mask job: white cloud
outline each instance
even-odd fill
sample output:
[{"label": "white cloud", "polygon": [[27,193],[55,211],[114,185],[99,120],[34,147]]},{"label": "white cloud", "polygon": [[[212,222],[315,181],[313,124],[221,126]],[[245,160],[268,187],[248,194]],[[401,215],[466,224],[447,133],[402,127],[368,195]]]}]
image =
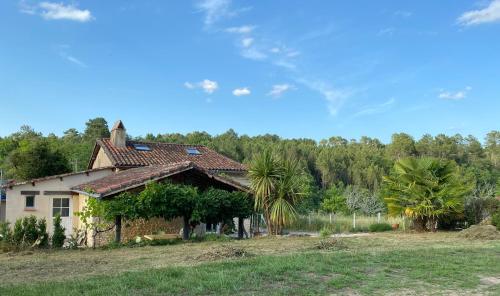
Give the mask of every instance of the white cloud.
[{"label": "white cloud", "polygon": [[[87,68],[88,67],[87,64],[72,55],[68,54],[66,51],[62,50],[60,52],[59,50],[59,55],[64,59],[78,66],[83,68]],[[70,48],[67,46],[59,46],[62,48]]]},{"label": "white cloud", "polygon": [[231,0],[203,0],[198,2],[196,6],[203,12],[205,13],[204,21],[205,25],[209,26],[222,19],[234,15],[234,11],[233,13],[230,9]]},{"label": "white cloud", "polygon": [[456,91],[454,92],[442,90],[438,95],[438,97],[442,99],[455,100],[460,100],[466,98],[468,94],[468,92],[472,90],[472,89],[469,85],[462,90]]},{"label": "white cloud", "polygon": [[389,100],[381,104],[373,106],[369,106],[358,112],[354,114],[354,117],[357,117],[367,115],[377,114],[385,112],[389,110],[396,101],[394,98],[390,98]]},{"label": "white cloud", "polygon": [[238,88],[233,90],[233,95],[237,96],[241,96],[250,95],[251,92],[249,88],[245,87],[241,88]]},{"label": "white cloud", "polygon": [[255,26],[245,25],[246,26],[234,27],[226,28],[225,31],[229,33],[246,34],[248,34],[252,32],[255,28]]},{"label": "white cloud", "polygon": [[460,16],[457,20],[458,23],[465,26],[475,25],[494,22],[500,22],[500,0],[494,0],[489,3],[490,4],[482,9],[467,11]]},{"label": "white cloud", "polygon": [[250,38],[245,38],[241,40],[241,45],[246,48],[251,46],[253,44],[254,40],[255,39],[248,37]]},{"label": "white cloud", "polygon": [[277,85],[273,85],[271,91],[269,91],[267,95],[270,96],[272,96],[276,98],[279,97],[289,90],[296,88],[292,85],[288,84],[275,84]]},{"label": "white cloud", "polygon": [[295,57],[301,54],[300,53],[299,51],[298,51],[291,51],[287,53],[286,56],[289,57]]},{"label": "white cloud", "polygon": [[241,56],[248,59],[255,60],[263,60],[267,58],[267,55],[265,54],[254,46],[251,47],[247,48],[246,48],[241,51]]},{"label": "white cloud", "polygon": [[204,90],[205,92],[210,94],[217,90],[218,88],[218,84],[217,82],[206,79],[201,82],[201,86]]},{"label": "white cloud", "polygon": [[37,5],[29,5],[24,1],[19,2],[19,8],[22,13],[33,15],[39,15],[47,20],[68,20],[80,22],[87,22],[93,20],[94,18],[89,10],[85,9],[80,9],[75,6],[70,4],[66,5],[62,3],[48,2],[42,2]]},{"label": "white cloud", "polygon": [[185,81],[184,86],[189,89],[193,89],[196,88],[196,85],[192,83],[188,82],[186,82]]},{"label": "white cloud", "polygon": [[395,29],[391,27],[387,28],[384,28],[378,31],[377,35],[380,36],[390,36],[394,35],[395,31]]},{"label": "white cloud", "polygon": [[281,49],[277,47],[274,47],[270,49],[270,52],[275,53],[280,53],[281,51]]},{"label": "white cloud", "polygon": [[320,93],[324,98],[327,102],[327,106],[330,114],[333,116],[337,115],[338,111],[341,107],[346,99],[352,96],[353,92],[352,91],[339,89],[333,87],[328,83],[321,80],[309,80],[302,78],[301,79],[297,79],[297,81],[303,84],[312,90]]},{"label": "white cloud", "polygon": [[197,83],[186,82],[185,81],[184,86],[189,89],[202,88],[206,93],[211,94],[217,90],[218,88],[219,87],[217,82],[206,79],[202,81]]}]

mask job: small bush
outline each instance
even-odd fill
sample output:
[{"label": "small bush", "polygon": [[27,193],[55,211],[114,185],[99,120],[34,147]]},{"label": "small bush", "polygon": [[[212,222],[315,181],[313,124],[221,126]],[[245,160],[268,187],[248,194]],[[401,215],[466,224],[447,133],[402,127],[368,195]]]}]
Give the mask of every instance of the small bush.
[{"label": "small bush", "polygon": [[331,235],[332,235],[332,231],[331,229],[327,227],[323,227],[319,232],[320,237],[325,238]]},{"label": "small bush", "polygon": [[61,224],[61,219],[60,215],[56,215],[54,219],[54,232],[52,238],[52,247],[57,248],[61,248],[64,244],[64,242],[66,238],[65,233],[65,229]]},{"label": "small bush", "polygon": [[4,222],[0,223],[0,241],[8,242],[10,241],[12,236],[12,232],[10,228],[10,223],[8,222]]},{"label": "small bush", "polygon": [[500,209],[499,209],[492,215],[491,220],[492,225],[496,226],[496,229],[500,231]]},{"label": "small bush", "polygon": [[31,247],[43,247],[47,246],[48,242],[48,235],[46,231],[46,223],[45,219],[36,220],[38,219],[34,216],[29,216],[17,220],[15,223],[13,232],[11,238],[11,243],[20,249]]},{"label": "small bush", "polygon": [[392,230],[392,226],[390,224],[386,223],[374,223],[369,226],[369,231],[372,232],[379,232],[390,231]]}]

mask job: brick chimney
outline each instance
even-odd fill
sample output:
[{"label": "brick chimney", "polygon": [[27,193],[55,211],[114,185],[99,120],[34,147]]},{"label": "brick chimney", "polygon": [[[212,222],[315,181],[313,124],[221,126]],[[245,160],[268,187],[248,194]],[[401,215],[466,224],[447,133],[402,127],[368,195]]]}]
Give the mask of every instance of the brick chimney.
[{"label": "brick chimney", "polygon": [[111,131],[111,136],[110,140],[113,145],[118,148],[125,148],[126,146],[126,130],[121,120],[118,120],[114,125]]}]

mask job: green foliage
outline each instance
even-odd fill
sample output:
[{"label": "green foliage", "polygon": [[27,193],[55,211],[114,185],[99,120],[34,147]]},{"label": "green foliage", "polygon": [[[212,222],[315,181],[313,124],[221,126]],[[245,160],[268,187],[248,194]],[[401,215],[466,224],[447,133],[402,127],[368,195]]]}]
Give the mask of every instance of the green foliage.
[{"label": "green foliage", "polygon": [[500,209],[499,209],[492,215],[491,220],[492,225],[496,226],[497,230],[499,230],[500,232]]},{"label": "green foliage", "polygon": [[96,139],[103,138],[109,138],[110,134],[108,125],[107,121],[104,118],[100,117],[96,117],[98,118],[91,119],[86,122],[86,128],[83,135],[84,139],[88,141],[95,141]]},{"label": "green foliage", "polygon": [[321,209],[328,213],[347,213],[348,209],[346,199],[342,190],[336,186],[331,187],[325,191],[322,203],[321,204]]},{"label": "green foliage", "polygon": [[344,192],[347,207],[350,213],[361,213],[365,215],[376,215],[374,214],[385,212],[385,207],[384,203],[380,197],[366,189],[361,188],[356,186],[348,186]]},{"label": "green foliage", "polygon": [[11,168],[9,172],[15,179],[25,180],[68,172],[70,171],[67,158],[58,150],[50,148],[49,140],[41,139],[30,141],[24,141],[20,142],[20,147],[9,154],[8,161]]},{"label": "green foliage", "polygon": [[223,222],[228,224],[232,223],[232,219],[236,217],[247,218],[253,213],[253,201],[248,194],[238,191],[230,192],[225,190],[210,188],[199,195],[193,215],[192,220],[205,223],[214,223]]},{"label": "green foliage", "polygon": [[392,230],[392,226],[390,224],[386,223],[374,223],[369,226],[369,231],[372,232],[381,232],[390,231]]},{"label": "green foliage", "polygon": [[478,224],[486,218],[490,216],[494,211],[498,202],[495,197],[495,190],[493,186],[489,184],[479,184],[465,199],[465,218],[469,224]]},{"label": "green foliage", "polygon": [[198,192],[196,188],[188,185],[169,183],[171,182],[161,183],[151,182],[145,186],[147,187],[139,194],[139,208],[141,208],[140,216],[145,218],[156,217],[161,217],[169,220],[178,217],[191,217],[195,207],[198,196]]},{"label": "green foliage", "polygon": [[46,247],[48,244],[48,236],[47,231],[46,222],[44,218],[37,220],[36,216],[30,215],[16,220],[12,234],[10,242],[18,248],[23,249],[29,247]]},{"label": "green foliage", "polygon": [[319,232],[320,237],[324,238],[329,236],[332,235],[333,232],[332,231],[329,227],[323,227]]},{"label": "green foliage", "polygon": [[52,238],[52,247],[57,248],[61,248],[63,245],[66,238],[65,233],[65,229],[61,224],[61,218],[59,214],[54,217],[54,222],[53,227],[54,225],[54,230]]},{"label": "green foliage", "polygon": [[305,197],[309,191],[307,177],[298,161],[292,158],[286,158],[278,157],[270,151],[266,151],[255,158],[250,167],[248,175],[250,179],[252,189],[254,193],[255,205],[255,209],[263,212],[265,218],[269,233],[276,234],[281,234],[284,226],[290,224],[295,218],[297,213],[295,208],[299,200]]},{"label": "green foliage", "polygon": [[383,196],[387,204],[390,215],[404,215],[414,220],[414,225],[421,230],[429,228],[434,231],[437,220],[445,216],[463,212],[463,207],[464,197],[470,189],[462,183],[459,176],[458,169],[454,162],[429,158],[405,158],[396,162],[393,173],[391,175],[384,178]]},{"label": "green foliage", "polygon": [[0,222],[0,241],[4,241],[8,242],[11,240],[12,236],[12,231],[10,227],[10,223],[8,222]]}]

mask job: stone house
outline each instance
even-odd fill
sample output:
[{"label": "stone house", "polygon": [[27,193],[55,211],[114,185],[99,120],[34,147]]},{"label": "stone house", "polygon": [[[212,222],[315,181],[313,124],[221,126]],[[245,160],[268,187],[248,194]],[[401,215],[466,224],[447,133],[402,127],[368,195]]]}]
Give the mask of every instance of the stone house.
[{"label": "stone house", "polygon": [[[31,215],[46,219],[49,232],[53,229],[52,221],[55,214],[60,214],[68,236],[76,234],[83,226],[75,212],[81,211],[86,205],[89,198],[113,198],[125,191],[139,191],[149,182],[160,182],[167,179],[175,182],[193,185],[201,189],[213,187],[229,190],[249,191],[245,166],[204,146],[130,141],[126,139],[126,130],[122,122],[118,121],[113,127],[110,138],[97,140],[86,171],[65,174],[8,184],[6,188],[5,220],[13,224],[20,217]],[[156,231],[163,231],[167,233],[179,233],[183,223],[177,219],[173,221],[165,221],[161,219],[153,219],[146,221],[125,221],[122,231],[122,240],[127,241],[138,235],[150,234]],[[97,244],[106,242],[113,236],[113,232],[100,236]],[[88,242],[93,243],[89,237]]]}]

